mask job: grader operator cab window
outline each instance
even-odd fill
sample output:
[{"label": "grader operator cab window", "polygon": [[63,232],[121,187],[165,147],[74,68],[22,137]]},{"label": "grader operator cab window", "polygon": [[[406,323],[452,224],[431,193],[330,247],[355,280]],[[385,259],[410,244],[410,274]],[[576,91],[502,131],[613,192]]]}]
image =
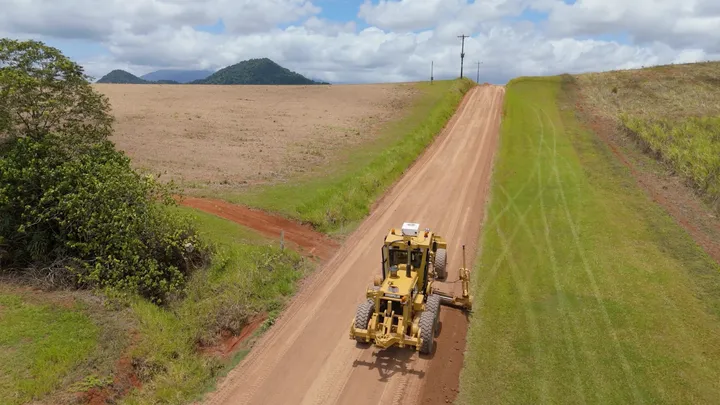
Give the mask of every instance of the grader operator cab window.
[{"label": "grader operator cab window", "polygon": [[[393,247],[389,251],[389,265],[392,266],[392,265],[405,264],[407,263],[407,250]],[[421,266],[423,256],[423,252],[419,249],[416,249],[411,252],[411,263],[413,267],[417,269]]]}]

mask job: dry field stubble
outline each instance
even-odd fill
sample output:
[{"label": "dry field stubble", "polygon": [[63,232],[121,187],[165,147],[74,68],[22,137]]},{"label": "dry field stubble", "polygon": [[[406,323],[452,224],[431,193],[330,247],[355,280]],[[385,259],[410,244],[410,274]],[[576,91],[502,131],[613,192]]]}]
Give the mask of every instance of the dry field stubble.
[{"label": "dry field stubble", "polygon": [[341,151],[376,137],[381,125],[403,114],[419,91],[407,84],[309,86],[244,86],[96,84],[96,89],[109,97],[116,120],[114,142],[132,158],[135,166],[163,174],[161,179],[177,181],[187,189],[255,184],[286,179],[290,176],[328,162]]}]

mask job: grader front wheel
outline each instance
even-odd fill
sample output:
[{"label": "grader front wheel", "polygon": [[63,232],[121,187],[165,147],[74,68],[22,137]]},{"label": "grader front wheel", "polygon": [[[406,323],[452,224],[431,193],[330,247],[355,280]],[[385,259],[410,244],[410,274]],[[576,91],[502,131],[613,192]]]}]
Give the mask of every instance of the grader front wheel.
[{"label": "grader front wheel", "polygon": [[[354,325],[356,329],[367,329],[370,320],[374,309],[374,304],[373,300],[369,299],[359,305],[356,312],[355,321]],[[357,342],[365,343],[364,339],[360,337],[356,337]]]}]

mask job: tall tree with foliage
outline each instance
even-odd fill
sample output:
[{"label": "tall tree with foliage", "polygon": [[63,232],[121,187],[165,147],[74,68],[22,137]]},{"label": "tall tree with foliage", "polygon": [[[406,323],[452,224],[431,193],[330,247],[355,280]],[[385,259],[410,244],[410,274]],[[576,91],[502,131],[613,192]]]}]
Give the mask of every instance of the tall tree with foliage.
[{"label": "tall tree with foliage", "polygon": [[171,189],[157,182],[152,176],[140,174],[131,168],[130,160],[109,141],[113,123],[108,100],[94,90],[80,66],[67,58],[58,50],[37,41],[21,41],[2,39],[0,43],[0,163],[0,270],[83,287],[97,286],[136,292],[156,302],[162,302],[170,295],[181,291],[190,272],[205,262],[207,249],[188,222],[166,209],[173,201],[170,197]]},{"label": "tall tree with foliage", "polygon": [[0,43],[0,137],[9,138],[28,136],[38,141],[47,134],[53,132],[75,138],[72,143],[104,140],[111,134],[113,119],[107,98],[94,91],[81,66],[68,59],[58,50],[37,41],[20,41],[3,38]]}]

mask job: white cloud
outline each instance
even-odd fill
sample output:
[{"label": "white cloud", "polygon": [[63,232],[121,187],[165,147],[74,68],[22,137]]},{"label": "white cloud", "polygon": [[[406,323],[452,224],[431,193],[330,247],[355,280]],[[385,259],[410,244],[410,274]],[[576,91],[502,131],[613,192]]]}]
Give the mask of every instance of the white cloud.
[{"label": "white cloud", "polygon": [[[159,68],[217,69],[249,58],[266,57],[307,76],[332,81],[394,81],[428,79],[431,60],[435,62],[435,78],[455,77],[459,74],[460,34],[472,35],[466,42],[465,73],[475,78],[476,61],[481,61],[481,80],[500,83],[519,75],[535,75],[610,69],[710,59],[719,56],[720,44],[713,35],[720,26],[720,2],[707,0],[667,0],[661,4],[648,0],[579,0],[570,6],[561,0],[399,0],[357,3],[358,15],[372,26],[359,30],[355,21],[331,21],[321,17],[319,5],[329,0],[154,0],[105,0],[100,8],[94,0],[0,0],[0,27],[13,37],[58,38],[83,38],[93,40],[108,49],[109,54],[80,60],[92,76],[99,77],[117,67],[140,75]],[[626,32],[639,41],[634,45],[579,37]],[[549,13],[548,21],[539,25],[513,18],[530,9]],[[215,24],[222,17],[226,33],[216,34],[195,30],[193,26]],[[293,24],[281,29],[279,25]]]},{"label": "white cloud", "polygon": [[638,44],[649,44],[658,41],[677,48],[698,47],[706,48],[713,52],[720,52],[720,44],[715,33],[720,31],[720,3],[716,0],[665,0],[661,2],[654,0],[579,0],[573,4],[566,4],[561,0],[557,0],[549,7],[550,13],[546,26],[550,34],[555,36],[594,35],[609,33],[629,33]]},{"label": "white cloud", "polygon": [[214,25],[221,17],[229,33],[253,33],[267,30],[279,24],[290,23],[318,13],[320,9],[307,0],[100,0],[0,0],[0,25],[9,31],[36,33],[65,38],[89,38],[104,40],[119,32],[140,35],[146,35],[160,29],[178,29],[200,25]]}]

